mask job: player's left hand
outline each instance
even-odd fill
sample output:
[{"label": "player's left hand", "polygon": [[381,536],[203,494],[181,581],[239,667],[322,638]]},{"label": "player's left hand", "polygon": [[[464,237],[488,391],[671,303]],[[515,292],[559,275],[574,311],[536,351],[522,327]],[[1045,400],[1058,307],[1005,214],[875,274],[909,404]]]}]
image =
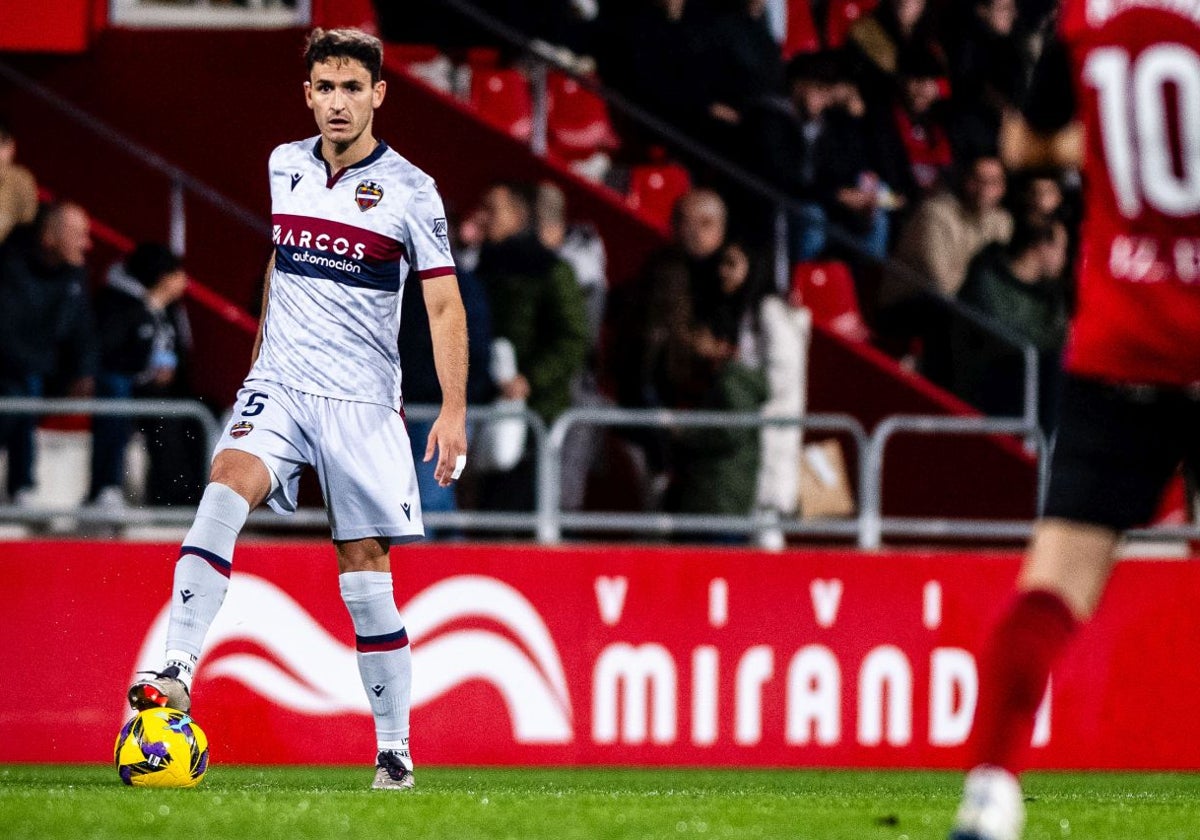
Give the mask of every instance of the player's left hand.
[{"label": "player's left hand", "polygon": [[437,463],[434,476],[440,487],[448,487],[461,473],[461,468],[456,475],[456,464],[461,457],[465,463],[467,448],[465,421],[465,414],[449,415],[443,411],[438,417],[431,428],[423,461],[429,463],[437,453]]}]

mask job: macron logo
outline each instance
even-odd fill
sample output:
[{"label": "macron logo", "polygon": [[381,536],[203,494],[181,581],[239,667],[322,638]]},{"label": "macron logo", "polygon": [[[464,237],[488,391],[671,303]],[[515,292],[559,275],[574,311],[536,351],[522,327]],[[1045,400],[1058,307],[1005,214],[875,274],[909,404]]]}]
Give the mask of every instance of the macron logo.
[{"label": "macron logo", "polygon": [[180,591],[181,598],[184,604],[188,603],[194,596],[194,593],[187,589]]},{"label": "macron logo", "polygon": [[385,685],[377,684],[371,687],[371,691],[373,692],[376,697],[380,697],[383,692],[385,691],[386,687]]},{"label": "macron logo", "polygon": [[401,507],[405,515],[407,520],[411,521],[411,505],[408,503],[402,503]]},{"label": "macron logo", "polygon": [[303,177],[303,173],[292,173],[291,176],[291,191],[295,191],[294,190],[299,182]]}]

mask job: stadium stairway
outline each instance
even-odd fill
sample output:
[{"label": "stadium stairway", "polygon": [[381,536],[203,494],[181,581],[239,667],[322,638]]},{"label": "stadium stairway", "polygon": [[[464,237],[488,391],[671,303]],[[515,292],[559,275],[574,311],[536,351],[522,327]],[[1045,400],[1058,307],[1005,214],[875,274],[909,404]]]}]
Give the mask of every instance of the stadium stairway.
[{"label": "stadium stairway", "polygon": [[[315,129],[303,106],[298,57],[304,34],[297,31],[143,31],[110,29],[99,34],[90,52],[75,57],[5,56],[4,61],[264,218],[263,230],[251,230],[199,201],[188,202],[188,267],[203,284],[245,310],[255,311],[270,247],[265,162],[271,149],[282,140],[311,135]],[[610,281],[615,285],[633,280],[648,254],[665,242],[662,229],[633,213],[616,193],[581,179],[553,162],[537,158],[518,140],[478,118],[469,106],[388,65],[388,101],[379,113],[377,133],[414,162],[435,174],[449,205],[467,210],[495,178],[553,179],[565,190],[572,215],[592,220],[608,243]],[[112,143],[94,139],[62,115],[11,86],[1,86],[0,110],[11,117],[18,139],[18,155],[57,195],[74,199],[133,239],[166,239],[169,184]],[[1012,440],[899,438],[889,447],[884,487],[887,516],[947,515],[1006,519],[1032,515],[1037,477],[1032,463]],[[890,414],[965,414],[972,410],[869,346],[818,328],[812,339],[810,409],[853,413],[869,428]],[[244,371],[249,345],[245,332],[206,307],[195,307],[202,395],[228,403]]]}]

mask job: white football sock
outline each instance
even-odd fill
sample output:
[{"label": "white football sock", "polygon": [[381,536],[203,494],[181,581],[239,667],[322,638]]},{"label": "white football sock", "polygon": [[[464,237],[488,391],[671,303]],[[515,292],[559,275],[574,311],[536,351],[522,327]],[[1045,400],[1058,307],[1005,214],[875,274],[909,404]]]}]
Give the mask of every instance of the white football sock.
[{"label": "white football sock", "polygon": [[193,524],[182,545],[174,574],[174,583],[166,644],[168,665],[180,665],[181,678],[190,686],[192,675],[206,635],[222,603],[228,588],[235,542],[250,510],[246,500],[226,485],[212,483],[207,486],[200,503]]},{"label": "white football sock", "polygon": [[397,753],[407,768],[413,769],[408,747],[412,676],[411,655],[407,636],[394,600],[391,572],[344,572],[339,577],[339,588],[355,627],[357,655],[360,674],[374,717],[378,748],[391,750]]}]

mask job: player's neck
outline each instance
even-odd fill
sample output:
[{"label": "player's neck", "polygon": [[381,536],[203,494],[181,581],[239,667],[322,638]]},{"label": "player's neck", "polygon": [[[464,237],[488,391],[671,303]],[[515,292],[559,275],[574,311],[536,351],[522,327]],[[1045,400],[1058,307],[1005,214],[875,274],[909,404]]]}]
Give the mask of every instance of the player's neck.
[{"label": "player's neck", "polygon": [[328,164],[331,171],[335,173],[364,159],[376,149],[378,142],[369,128],[351,144],[344,146],[334,143],[323,137],[321,143],[322,155]]}]

